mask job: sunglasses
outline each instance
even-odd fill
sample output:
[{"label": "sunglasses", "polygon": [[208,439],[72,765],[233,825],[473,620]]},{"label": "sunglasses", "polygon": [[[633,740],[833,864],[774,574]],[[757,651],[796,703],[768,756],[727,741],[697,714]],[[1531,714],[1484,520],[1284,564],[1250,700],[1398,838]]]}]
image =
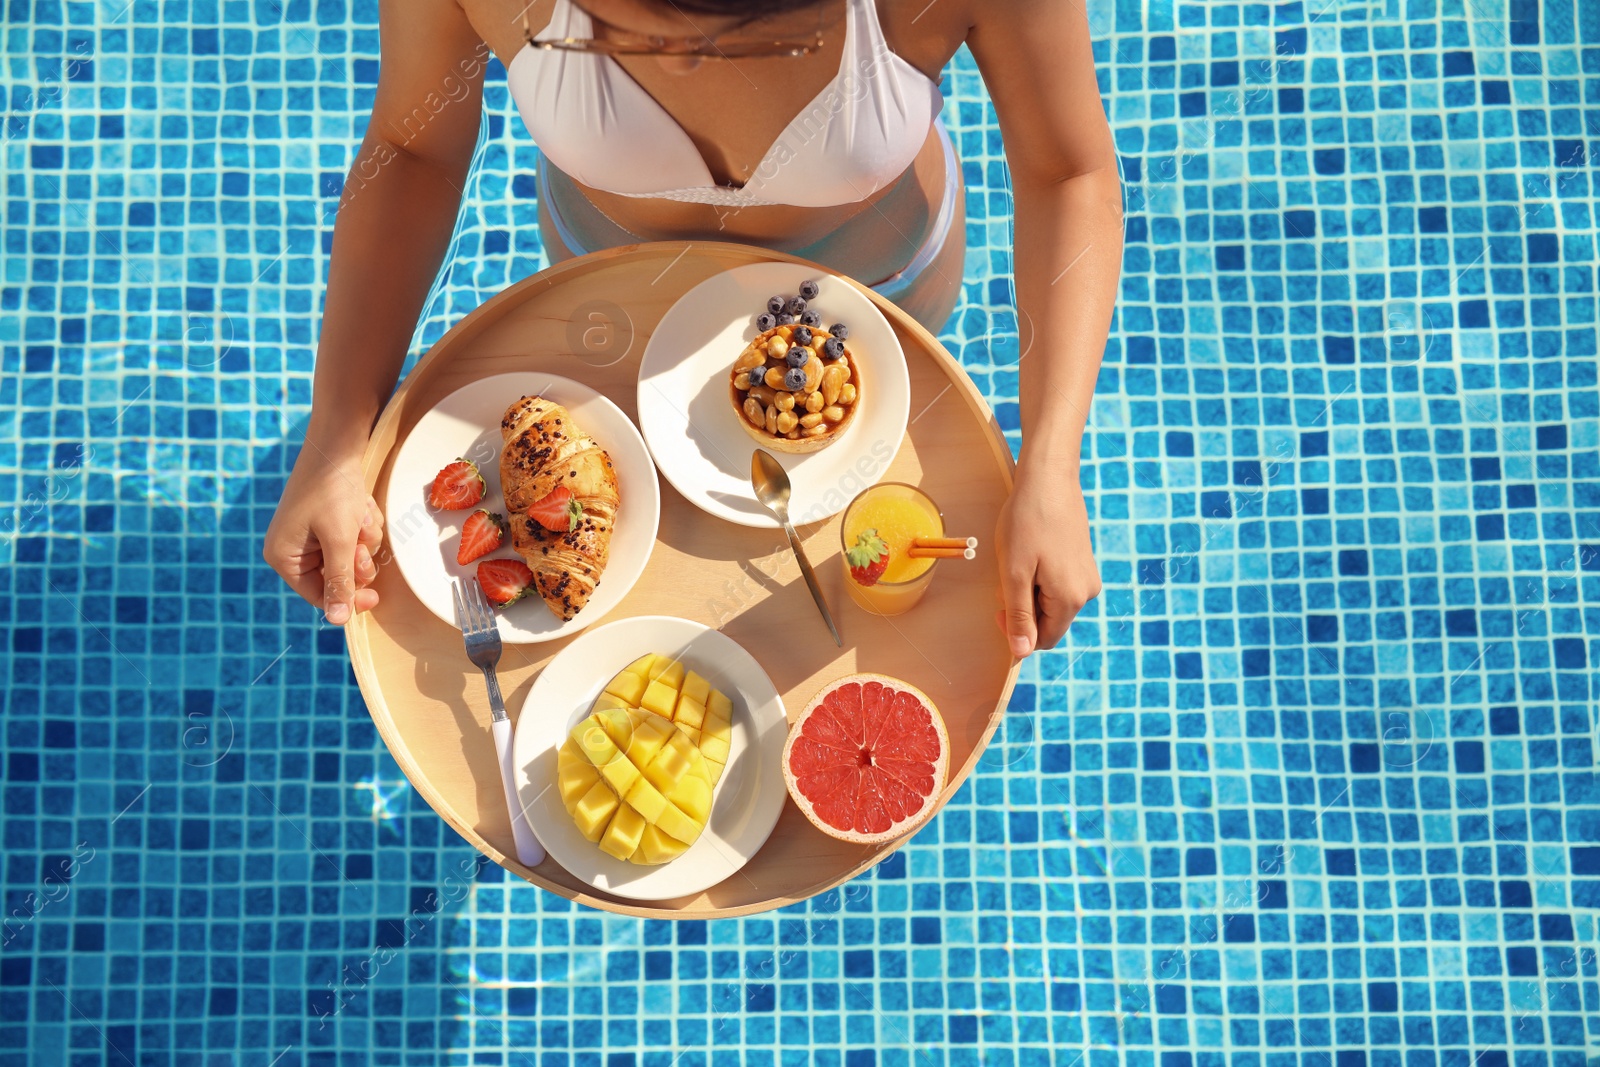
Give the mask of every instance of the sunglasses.
[{"label": "sunglasses", "polygon": [[[594,38],[574,38],[536,39],[531,30],[525,8],[522,19],[525,38],[533,47],[548,51],[556,50],[605,55],[647,55],[702,58],[801,57],[818,51],[824,45],[819,4],[819,27],[812,40],[742,40],[720,41],[710,36],[679,38],[647,36],[626,40]],[[591,15],[592,22],[603,24],[601,20]]]}]

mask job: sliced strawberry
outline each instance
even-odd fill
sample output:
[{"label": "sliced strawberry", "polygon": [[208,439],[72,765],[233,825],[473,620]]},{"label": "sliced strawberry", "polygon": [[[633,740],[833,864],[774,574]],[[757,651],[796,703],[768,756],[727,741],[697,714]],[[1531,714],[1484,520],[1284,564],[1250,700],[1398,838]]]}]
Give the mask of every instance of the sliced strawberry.
[{"label": "sliced strawberry", "polygon": [[852,579],[864,586],[871,586],[877,583],[887,568],[890,554],[887,545],[877,534],[876,529],[867,529],[858,535],[856,542],[846,553],[847,561]]},{"label": "sliced strawberry", "polygon": [[532,586],[534,576],[531,570],[520,560],[497,558],[484,560],[478,564],[476,577],[489,601],[499,607],[504,607],[514,603],[528,593]]},{"label": "sliced strawberry", "polygon": [[465,565],[494,551],[503,543],[505,531],[505,521],[500,515],[481,509],[470,515],[464,523],[457,558],[458,564]]},{"label": "sliced strawberry", "polygon": [[560,485],[538,501],[528,507],[527,514],[546,529],[555,532],[567,531],[582,516],[583,510],[581,503],[575,499],[571,490],[564,485]]},{"label": "sliced strawberry", "polygon": [[439,471],[432,485],[429,502],[433,508],[443,510],[464,510],[473,507],[483,499],[485,492],[484,480],[473,463],[464,459],[458,459]]}]

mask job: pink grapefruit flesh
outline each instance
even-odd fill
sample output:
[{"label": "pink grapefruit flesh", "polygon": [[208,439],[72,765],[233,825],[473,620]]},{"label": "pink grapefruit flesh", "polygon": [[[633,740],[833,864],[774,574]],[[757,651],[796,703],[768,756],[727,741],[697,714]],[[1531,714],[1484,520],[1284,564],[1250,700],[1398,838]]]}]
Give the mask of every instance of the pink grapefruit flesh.
[{"label": "pink grapefruit flesh", "polygon": [[905,682],[878,674],[855,674],[834,681],[814,697],[790,729],[784,752],[784,772],[789,791],[797,806],[820,830],[846,841],[873,844],[890,841],[914,829],[927,817],[944,785],[948,767],[950,745],[938,709],[924,693]]}]

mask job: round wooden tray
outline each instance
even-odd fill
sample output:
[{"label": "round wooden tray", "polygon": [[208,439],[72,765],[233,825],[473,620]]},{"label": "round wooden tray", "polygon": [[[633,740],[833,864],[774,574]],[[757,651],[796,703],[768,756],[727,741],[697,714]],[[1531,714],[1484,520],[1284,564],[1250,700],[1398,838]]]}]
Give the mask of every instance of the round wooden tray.
[{"label": "round wooden tray", "polygon": [[[652,613],[677,615],[718,627],[757,657],[782,694],[791,718],[830,680],[854,671],[876,671],[908,680],[935,700],[948,726],[952,770],[940,806],[970,773],[1004,711],[1018,669],[993,621],[998,580],[993,545],[994,516],[1011,488],[1012,459],[1005,440],[977,389],[934,337],[887,301],[863,289],[889,319],[905,350],[913,393],[907,437],[882,478],[918,484],[942,505],[951,532],[978,535],[982,542],[976,562],[943,562],[923,603],[905,615],[886,620],[860,611],[843,588],[837,517],[799,530],[845,639],[843,650],[833,645],[780,531],[748,528],[712,519],[663,482],[660,533],[651,560],[631,594],[605,620]],[[878,849],[838,841],[816,830],[788,800],[768,841],[741,871],[697,896],[651,903],[613,899],[580,882],[549,858],[532,870],[515,860],[481,673],[466,660],[460,633],[421,606],[392,565],[379,569],[380,606],[349,623],[345,633],[356,677],[380,734],[417,791],[467,841],[503,867],[542,888],[599,909],[654,918],[735,916],[776,908],[835,887],[872,866],[905,840]],[[494,296],[451,329],[405,379],[378,422],[364,460],[368,487],[382,501],[394,450],[422,415],[453,391],[481,377],[533,368],[585,381],[637,419],[636,376],[646,340],[667,309],[687,291],[715,273],[759,261],[801,261],[765,249],[733,244],[664,242],[603,251],[559,264]],[[509,713],[516,717],[538,671],[568,640],[506,647],[498,672]]]}]

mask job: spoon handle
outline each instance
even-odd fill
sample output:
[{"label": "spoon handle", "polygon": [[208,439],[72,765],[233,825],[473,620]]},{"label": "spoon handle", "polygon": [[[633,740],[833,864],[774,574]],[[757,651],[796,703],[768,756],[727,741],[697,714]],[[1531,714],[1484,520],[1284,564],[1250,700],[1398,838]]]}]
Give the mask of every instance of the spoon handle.
[{"label": "spoon handle", "polygon": [[784,521],[783,526],[804,578],[814,600],[822,615],[837,646],[842,647],[842,641],[832,615],[811,565],[804,551],[799,538],[793,526],[788,521]]}]

